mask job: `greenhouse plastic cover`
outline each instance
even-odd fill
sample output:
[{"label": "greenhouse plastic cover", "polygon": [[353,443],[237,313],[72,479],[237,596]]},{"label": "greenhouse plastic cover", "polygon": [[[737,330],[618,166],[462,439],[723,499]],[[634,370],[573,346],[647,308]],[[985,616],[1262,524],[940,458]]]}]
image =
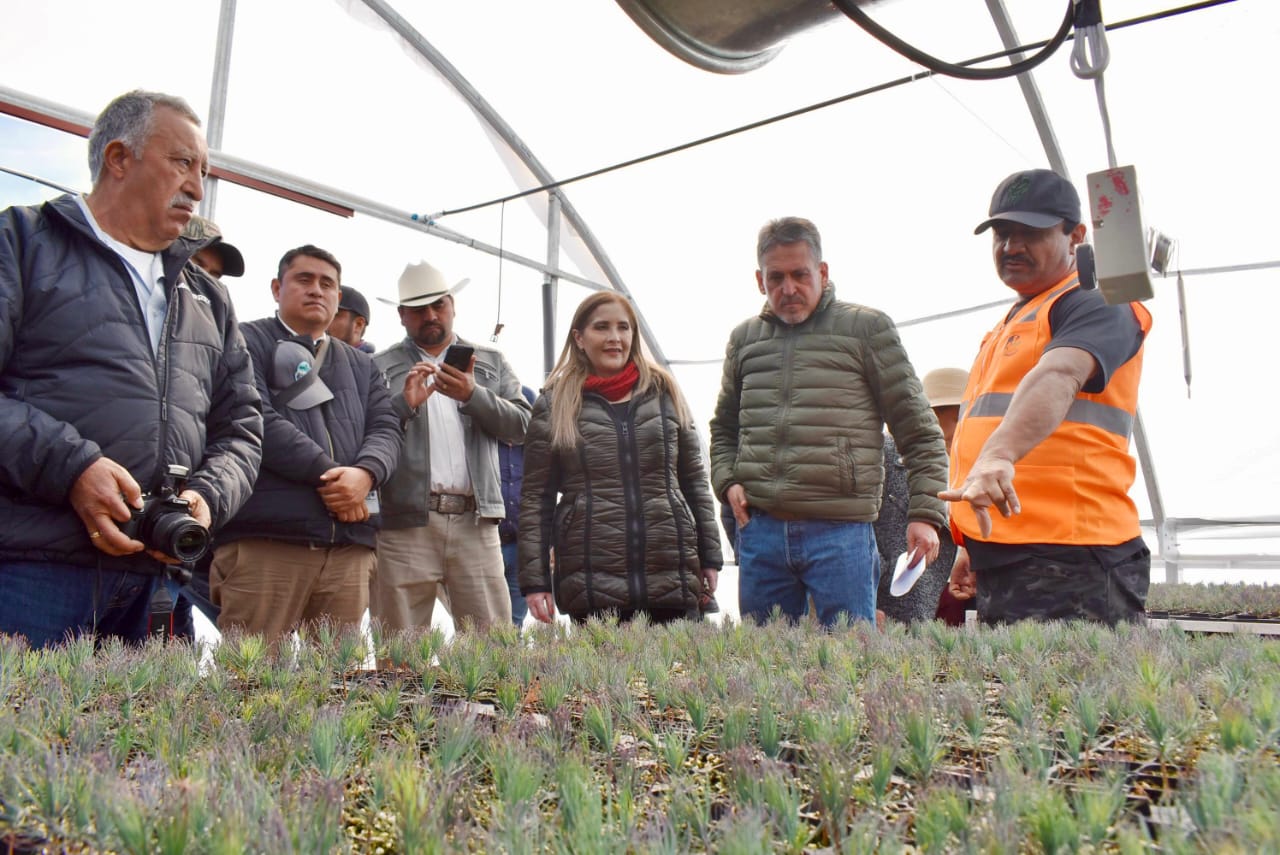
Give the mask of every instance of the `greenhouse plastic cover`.
[{"label": "greenhouse plastic cover", "polygon": [[[769,218],[796,214],[816,221],[838,297],[882,308],[897,321],[918,375],[945,364],[966,367],[1011,294],[993,273],[989,236],[973,236],[996,184],[1011,171],[1050,165],[1017,81],[973,82],[931,75],[565,186],[560,192],[603,249],[608,263],[595,260],[567,221],[561,226],[558,267],[589,281],[629,291],[706,429],[719,386],[720,360],[731,328],[763,304],[754,279],[756,231]],[[268,287],[281,253],[304,242],[324,246],[343,262],[343,280],[372,299],[371,341],[384,347],[403,336],[394,309],[371,298],[392,296],[404,264],[423,259],[472,284],[458,300],[457,331],[466,338],[497,341],[528,386],[543,379],[542,273],[424,231],[426,216],[451,233],[545,263],[548,193],[444,215],[542,183],[451,84],[365,2],[235,2],[222,139],[215,151],[411,215],[398,224],[362,214],[344,217],[221,180],[212,217],[248,262],[245,277],[226,280],[242,320],[268,315],[274,308]],[[444,56],[549,174],[560,181],[920,72],[844,18],[794,35],[771,63],[741,75],[715,75],[678,60],[649,38],[616,3],[599,0],[449,2],[396,4],[405,23]],[[1270,91],[1276,77],[1269,56],[1280,35],[1280,3],[1234,2],[1111,31],[1106,91],[1117,161],[1137,167],[1146,223],[1177,240],[1172,267],[1188,271],[1259,264],[1280,258],[1275,207],[1280,192]],[[1187,390],[1175,276],[1157,277],[1140,404],[1164,516],[1189,523],[1178,532],[1182,553],[1280,555],[1280,423],[1277,419],[1277,268],[1185,276],[1191,379]],[[221,4],[215,0],[95,2],[9,3],[0,37],[0,86],[92,117],[115,95],[139,87],[183,95],[203,117],[210,114]],[[896,0],[868,7],[881,24],[936,56],[957,62],[1003,49],[984,0]],[[1094,86],[1070,72],[1068,42],[1033,73],[1074,184],[1109,164]],[[89,188],[83,138],[0,114],[0,165],[79,189]],[[1022,43],[1048,39],[1061,21],[1064,3],[1005,0]],[[0,206],[40,201],[57,191],[0,173]],[[564,280],[558,285],[556,352],[585,287]],[[1109,23],[1165,10],[1160,0],[1106,3]],[[1268,524],[1211,529],[1217,539],[1203,539],[1193,520],[1250,520]],[[1132,492],[1145,519],[1154,513],[1142,472]]]}]

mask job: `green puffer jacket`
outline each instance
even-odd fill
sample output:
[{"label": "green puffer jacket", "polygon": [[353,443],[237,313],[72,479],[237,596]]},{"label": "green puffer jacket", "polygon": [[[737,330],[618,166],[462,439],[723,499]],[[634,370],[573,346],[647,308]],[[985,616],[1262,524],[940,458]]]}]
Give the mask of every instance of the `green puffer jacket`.
[{"label": "green puffer jacket", "polygon": [[906,462],[910,489],[908,519],[945,526],[948,511],[936,494],[947,487],[947,458],[943,436],[891,320],[878,310],[835,300],[834,286],[828,284],[814,313],[801,324],[789,325],[768,310],[738,326],[731,335],[724,363],[722,386],[711,428],[711,481],[719,497],[734,483],[743,484],[750,506],[803,518],[872,522],[878,517],[883,485],[883,429],[886,422]]},{"label": "green puffer jacket", "polygon": [[[559,611],[572,616],[592,615],[610,609],[697,609],[702,587],[701,569],[719,569],[722,563],[716,514],[696,433],[679,425],[671,397],[654,389],[612,406],[599,394],[585,392],[578,424],[582,438],[574,451],[552,450],[550,432],[550,394],[544,392],[535,403],[524,445],[525,467],[520,510],[519,585],[524,594],[553,591]],[[551,571],[550,549],[554,548],[555,570]]]}]

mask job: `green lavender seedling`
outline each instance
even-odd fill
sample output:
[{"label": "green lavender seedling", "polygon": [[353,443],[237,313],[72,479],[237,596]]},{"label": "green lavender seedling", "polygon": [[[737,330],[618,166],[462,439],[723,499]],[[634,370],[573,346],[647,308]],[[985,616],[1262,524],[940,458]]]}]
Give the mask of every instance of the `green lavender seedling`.
[{"label": "green lavender seedling", "polygon": [[1035,801],[1027,820],[1032,836],[1047,855],[1055,855],[1060,852],[1076,852],[1079,848],[1079,831],[1074,815],[1060,792],[1053,790],[1047,790]]},{"label": "green lavender seedling", "polygon": [[606,706],[594,701],[583,710],[583,724],[589,735],[599,748],[607,753],[613,752],[615,738],[615,729],[611,710]]},{"label": "green lavender seedling", "polygon": [[952,816],[955,810],[950,803],[960,801],[953,788],[944,787],[930,791],[917,802],[914,817],[914,829],[916,845],[927,855],[946,852],[950,845],[952,829]]},{"label": "green lavender seedling", "polygon": [[877,807],[883,804],[897,761],[897,750],[892,746],[881,744],[872,748],[870,757],[871,773],[868,780],[875,803]]},{"label": "green lavender seedling", "polygon": [[495,693],[498,707],[508,718],[513,717],[519,711],[523,694],[521,686],[510,678],[499,682],[495,688]]},{"label": "green lavender seedling", "polygon": [[370,704],[379,719],[385,724],[390,724],[399,716],[403,695],[403,684],[398,680],[394,680],[382,689],[371,692],[369,699]]},{"label": "green lavender seedling", "polygon": [[1094,848],[1098,849],[1107,840],[1125,802],[1125,792],[1122,779],[1118,778],[1110,783],[1099,785],[1086,785],[1072,792],[1071,803],[1077,818],[1081,831]]},{"label": "green lavender seedling", "polygon": [[731,750],[747,743],[750,732],[750,711],[742,707],[734,707],[726,713],[723,721],[720,745],[722,750]]},{"label": "green lavender seedling", "polygon": [[1217,714],[1219,738],[1223,749],[1230,752],[1238,748],[1253,750],[1259,741],[1256,727],[1239,702],[1231,701],[1219,709]]},{"label": "green lavender seedling", "polygon": [[760,746],[763,752],[771,759],[776,759],[779,755],[781,744],[781,732],[779,718],[771,703],[765,701],[760,704],[757,714],[757,725]]},{"label": "green lavender seedling", "polygon": [[906,711],[905,734],[908,751],[905,758],[907,768],[916,779],[917,783],[922,784],[931,777],[937,764],[945,756],[946,748],[945,736],[927,707],[912,707]]},{"label": "green lavender seedling", "polygon": [[344,773],[348,764],[348,747],[343,738],[343,729],[341,712],[330,709],[320,711],[315,717],[310,732],[310,762],[321,776],[331,779],[336,779]]},{"label": "green lavender seedling", "polygon": [[1224,826],[1237,808],[1243,793],[1245,782],[1236,759],[1230,755],[1217,752],[1210,752],[1201,756],[1197,770],[1195,787],[1191,795],[1182,802],[1201,834],[1209,834],[1215,832]]},{"label": "green lavender seedling", "polygon": [[532,801],[538,794],[542,786],[545,772],[544,766],[526,751],[512,744],[495,740],[486,763],[494,782],[495,794],[510,816],[521,805]]},{"label": "green lavender seedling", "polygon": [[1080,686],[1077,691],[1074,702],[1074,710],[1082,732],[1087,744],[1091,744],[1097,738],[1101,724],[1101,718],[1100,705],[1091,687]]},{"label": "green lavender seedling", "polygon": [[748,808],[737,812],[717,825],[721,833],[714,850],[727,855],[770,855],[771,849],[760,809]]},{"label": "green lavender seedling", "polygon": [[686,736],[676,731],[668,731],[658,739],[658,749],[670,775],[676,775],[682,771],[689,754],[689,742]]}]

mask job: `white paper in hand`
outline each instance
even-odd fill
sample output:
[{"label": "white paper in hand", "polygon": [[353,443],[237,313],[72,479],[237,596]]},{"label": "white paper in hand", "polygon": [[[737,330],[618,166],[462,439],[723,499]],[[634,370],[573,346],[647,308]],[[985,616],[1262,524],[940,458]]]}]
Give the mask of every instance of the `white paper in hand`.
[{"label": "white paper in hand", "polygon": [[927,564],[927,553],[923,553],[915,563],[908,566],[909,553],[904,552],[898,558],[890,587],[890,594],[896,597],[901,597],[911,590],[926,568]]}]

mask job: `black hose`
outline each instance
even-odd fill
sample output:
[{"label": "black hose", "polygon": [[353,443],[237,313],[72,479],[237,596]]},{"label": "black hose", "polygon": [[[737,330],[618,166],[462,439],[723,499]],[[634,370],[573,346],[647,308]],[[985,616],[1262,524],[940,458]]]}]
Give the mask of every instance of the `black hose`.
[{"label": "black hose", "polygon": [[973,68],[944,61],[932,56],[905,42],[878,24],[859,8],[855,0],[833,0],[833,5],[869,34],[899,54],[937,74],[968,80],[993,80],[1006,78],[1030,71],[1047,59],[1064,43],[1072,27],[1074,16],[1074,4],[1068,0],[1066,15],[1059,30],[1040,52],[1021,61],[997,68]]}]

